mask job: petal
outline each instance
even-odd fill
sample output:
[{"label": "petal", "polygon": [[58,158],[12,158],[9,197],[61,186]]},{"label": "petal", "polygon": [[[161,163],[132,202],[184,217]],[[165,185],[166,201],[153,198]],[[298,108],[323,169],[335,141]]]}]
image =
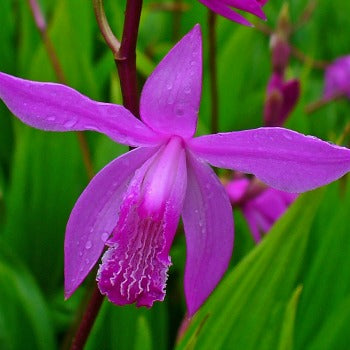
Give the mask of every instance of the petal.
[{"label": "petal", "polygon": [[287,129],[275,127],[277,128],[265,128],[203,136],[190,140],[187,145],[199,156],[215,166],[253,174],[270,186],[283,191],[298,193],[314,189],[338,179],[350,170],[350,149],[331,144],[311,136],[307,136]]},{"label": "petal", "polygon": [[188,176],[187,191],[182,215],[186,237],[187,251],[184,286],[188,311],[190,316],[194,314],[210,294],[222,277],[228,266],[231,257],[233,246],[233,219],[231,206],[225,190],[215,174],[210,167],[189,154],[188,157]]},{"label": "petal", "polygon": [[220,0],[199,0],[200,2],[213,11],[218,14],[230,20],[246,26],[252,26],[250,22],[248,21],[242,16],[230,9],[228,5],[224,2]]},{"label": "petal", "polygon": [[253,199],[254,205],[259,212],[265,217],[273,224],[284,212],[288,207],[288,206],[285,202],[282,191],[277,190],[269,188],[257,197]]},{"label": "petal", "polygon": [[134,146],[153,145],[159,143],[157,135],[122,106],[112,104],[96,102],[79,93],[75,90],[64,85],[49,83],[36,82],[22,79],[5,74],[0,72],[0,97],[11,111],[15,115],[24,123],[36,128],[49,131],[76,131],[91,130],[100,132],[105,134],[117,142]]},{"label": "petal", "polygon": [[256,214],[254,209],[255,208],[248,204],[242,208],[242,211],[244,216],[247,221],[250,230],[254,239],[255,243],[259,243],[261,240],[261,235],[259,227],[256,218]]},{"label": "petal", "polygon": [[151,307],[156,300],[160,301],[164,299],[168,268],[170,264],[169,250],[175,234],[183,204],[186,188],[186,170],[185,155],[182,148],[176,163],[175,178],[171,186],[169,194],[164,199],[165,207],[159,207],[159,215],[146,215],[140,206],[145,192],[144,184],[145,178],[155,163],[162,163],[166,154],[166,149],[157,153],[150,162],[146,162],[137,172],[130,185],[121,208],[120,217],[112,238],[108,243],[110,247],[104,256],[99,270],[97,279],[101,293],[107,295],[108,299],[118,305],[130,304],[135,302],[137,306],[144,306]]},{"label": "petal", "polygon": [[265,20],[266,18],[265,14],[264,13],[261,8],[262,6],[260,3],[255,0],[224,0],[227,4],[228,5],[238,9],[252,14]]},{"label": "petal", "polygon": [[225,188],[228,194],[230,200],[233,205],[234,205],[240,202],[243,198],[249,186],[250,182],[246,177],[242,178],[235,179],[226,184]]},{"label": "petal", "polygon": [[288,81],[288,82],[284,84],[282,88],[284,100],[283,103],[283,107],[281,113],[281,118],[283,122],[284,122],[295,106],[299,97],[300,93],[300,85],[299,80],[295,79],[295,80]]},{"label": "petal", "polygon": [[70,296],[85,278],[96,262],[102,252],[106,240],[109,236],[116,225],[118,218],[119,208],[130,179],[138,168],[157,150],[153,148],[139,148],[125,154],[110,163],[95,176],[81,195],[74,207],[70,216],[67,226],[65,240],[65,293],[66,297]]},{"label": "petal", "polygon": [[202,43],[200,27],[197,25],[180,41],[173,48],[163,59],[146,82],[143,89],[141,97],[140,106],[141,117],[144,122],[154,130],[163,134],[171,135],[169,134],[179,135],[186,138],[193,136],[195,132],[197,122],[201,91],[202,79]]}]

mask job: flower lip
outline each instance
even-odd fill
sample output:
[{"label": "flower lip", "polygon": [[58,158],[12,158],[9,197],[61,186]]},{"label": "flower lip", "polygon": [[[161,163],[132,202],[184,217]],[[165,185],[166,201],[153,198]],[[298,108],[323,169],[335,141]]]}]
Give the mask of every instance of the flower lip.
[{"label": "flower lip", "polygon": [[173,136],[159,153],[149,168],[145,175],[142,186],[142,201],[139,208],[139,214],[144,217],[151,217],[155,219],[162,216],[166,201],[167,201],[175,181],[176,176],[181,158],[184,157],[184,144],[182,138],[178,136]]}]

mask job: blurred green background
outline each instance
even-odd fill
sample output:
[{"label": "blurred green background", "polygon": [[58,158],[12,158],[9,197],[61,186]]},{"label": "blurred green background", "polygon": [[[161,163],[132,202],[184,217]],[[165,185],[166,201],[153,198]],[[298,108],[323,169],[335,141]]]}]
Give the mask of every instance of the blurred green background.
[{"label": "blurred green background", "polygon": [[[194,319],[181,341],[175,345],[177,331],[185,312],[183,277],[186,250],[183,234],[179,232],[171,252],[173,265],[170,269],[166,300],[149,310],[131,306],[120,308],[105,301],[87,345],[87,349],[231,349],[279,349],[350,349],[350,240],[349,227],[350,193],[345,179],[320,190],[301,196],[259,246],[255,246],[241,212],[235,212],[235,248],[231,266],[224,279]],[[63,301],[63,243],[65,226],[74,203],[88,182],[76,135],[51,133],[34,130],[22,124],[0,102],[0,349],[65,349],[91,281],[87,281],[68,301]],[[217,57],[218,62],[220,131],[247,129],[261,126],[265,89],[271,70],[268,37],[255,28],[243,27],[219,17]],[[101,37],[95,21],[91,0],[41,0],[49,27],[49,35],[55,47],[69,85],[94,99],[121,103],[119,84],[112,56]],[[207,9],[195,0],[187,0],[181,14],[165,10],[166,1],[145,0],[138,43],[138,72],[142,83],[177,40],[197,23],[202,25],[204,45],[204,81],[198,133],[209,132],[210,106],[207,31]],[[56,81],[55,75],[32,17],[27,0],[2,0],[0,4],[0,70],[29,80]],[[310,19],[293,34],[291,42],[310,57],[328,61],[349,52],[350,2],[320,0]],[[336,141],[349,119],[350,106],[348,101],[333,103],[308,116],[304,112],[305,106],[321,96],[323,85],[323,71],[312,67],[311,61],[305,62],[292,58],[287,77],[299,77],[302,83],[302,94],[298,105],[286,124],[292,129]],[[96,172],[111,160],[128,149],[114,143],[105,136],[86,132]],[[106,13],[117,36],[121,33],[125,1],[105,0]],[[265,8],[270,28],[275,26],[283,1],[270,0]],[[289,4],[292,21],[296,23],[306,7],[306,0],[291,0]]]}]

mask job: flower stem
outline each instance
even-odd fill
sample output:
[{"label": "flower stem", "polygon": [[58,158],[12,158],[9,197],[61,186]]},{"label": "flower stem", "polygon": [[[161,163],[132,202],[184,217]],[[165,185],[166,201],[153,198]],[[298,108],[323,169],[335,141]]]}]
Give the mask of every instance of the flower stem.
[{"label": "flower stem", "polygon": [[104,298],[95,284],[95,286],[92,295],[86,308],[81,321],[73,339],[70,350],[79,350],[83,349],[85,345],[96,318],[102,305]]},{"label": "flower stem", "polygon": [[128,109],[137,117],[139,117],[139,94],[136,65],[136,48],[142,5],[142,0],[127,0],[123,32],[119,54],[115,60],[119,74],[124,106]]},{"label": "flower stem", "polygon": [[115,37],[108,23],[103,6],[103,0],[93,0],[96,19],[102,35],[113,54],[119,75],[124,107],[131,111],[136,117],[139,117],[139,94],[136,65],[136,48],[142,5],[142,0],[127,0],[122,38],[121,43]]},{"label": "flower stem", "polygon": [[317,111],[323,107],[327,105],[336,100],[338,100],[345,96],[341,93],[337,93],[339,94],[335,94],[331,97],[326,98],[322,97],[322,98],[311,103],[305,107],[305,113],[307,114],[311,114]]},{"label": "flower stem", "polygon": [[211,133],[218,133],[218,123],[219,115],[218,108],[219,110],[218,103],[218,92],[217,73],[216,50],[216,29],[217,15],[213,11],[209,10],[208,13],[208,35],[209,57],[209,69],[210,83],[211,105]]}]

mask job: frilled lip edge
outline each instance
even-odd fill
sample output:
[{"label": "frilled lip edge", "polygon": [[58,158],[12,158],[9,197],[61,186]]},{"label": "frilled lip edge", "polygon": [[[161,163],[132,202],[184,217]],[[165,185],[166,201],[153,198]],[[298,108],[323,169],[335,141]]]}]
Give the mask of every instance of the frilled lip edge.
[{"label": "frilled lip edge", "polygon": [[187,181],[185,153],[182,140],[175,136],[139,169],[130,183],[122,204],[118,222],[111,238],[107,243],[109,248],[103,257],[97,276],[98,285],[101,292],[112,302],[118,305],[122,305],[134,303],[138,306],[151,307],[155,301],[164,301],[166,284],[168,276],[168,269],[171,264],[169,252],[176,230],[183,204]]}]

